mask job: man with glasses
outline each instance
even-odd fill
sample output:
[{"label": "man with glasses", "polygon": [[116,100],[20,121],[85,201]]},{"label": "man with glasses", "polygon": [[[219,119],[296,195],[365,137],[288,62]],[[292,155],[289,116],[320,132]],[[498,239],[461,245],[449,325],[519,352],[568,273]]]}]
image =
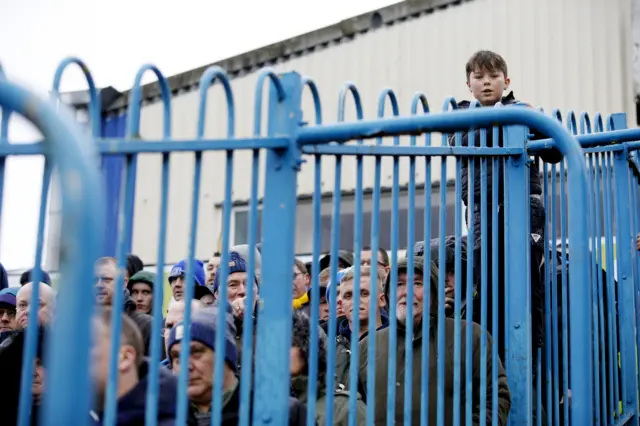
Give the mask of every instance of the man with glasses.
[{"label": "man with glasses", "polygon": [[[377,258],[377,268],[382,268],[385,272],[384,278],[385,282],[390,270],[390,265],[389,256],[386,250],[379,248]],[[372,254],[372,250],[370,246],[365,246],[361,252],[361,266],[367,266],[372,267],[372,261],[373,257]]]},{"label": "man with glasses", "polygon": [[[112,307],[114,296],[116,289],[115,287],[119,272],[116,259],[112,257],[103,257],[98,260],[95,267],[96,279],[96,290],[97,304],[106,307]],[[124,292],[124,307],[123,312],[129,316],[136,324],[140,330],[142,334],[144,345],[144,355],[148,357],[152,328],[152,318],[150,315],[136,311],[136,303],[132,298],[123,279],[123,287],[118,290]]]}]

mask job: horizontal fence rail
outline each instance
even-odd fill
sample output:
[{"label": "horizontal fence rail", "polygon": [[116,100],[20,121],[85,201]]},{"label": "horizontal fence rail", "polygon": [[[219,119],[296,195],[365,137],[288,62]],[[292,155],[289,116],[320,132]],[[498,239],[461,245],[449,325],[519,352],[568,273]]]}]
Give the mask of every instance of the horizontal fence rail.
[{"label": "horizontal fence rail", "polygon": [[[365,120],[361,96],[354,83],[346,83],[339,92],[337,121],[324,122],[320,92],[313,79],[263,68],[257,76],[251,137],[236,137],[237,112],[232,82],[224,70],[213,66],[203,73],[198,88],[194,138],[172,138],[173,95],[167,79],[155,65],[142,65],[131,88],[125,126],[119,135],[110,134],[100,111],[100,94],[86,65],[76,57],[63,60],[54,77],[53,101],[59,104],[61,78],[69,65],[79,66],[87,79],[89,123],[83,131],[53,107],[0,77],[0,203],[7,157],[43,156],[45,161],[34,269],[28,284],[16,292],[14,312],[0,304],[0,317],[15,318],[14,331],[0,334],[0,366],[16,376],[6,390],[14,395],[16,424],[132,424],[271,424],[597,425],[637,423],[640,273],[636,235],[640,235],[638,129],[627,129],[625,115],[547,114],[519,104],[483,108],[476,102],[464,108],[450,97],[439,112],[431,112],[426,96],[418,93],[411,99],[409,115],[401,115],[400,100],[391,88],[380,91],[376,118]],[[170,235],[175,155],[193,155],[188,197],[188,247],[167,276],[140,271],[132,257],[135,214],[145,155],[159,159],[156,270],[164,272]],[[211,151],[221,158],[214,177],[223,182],[219,268],[204,264],[196,256],[200,242],[212,238],[199,230],[203,185]],[[57,178],[62,199],[61,272],[57,289],[32,283],[47,282],[42,269],[45,225]],[[297,213],[299,175],[313,168],[312,222],[302,224],[312,236],[312,263],[294,262],[299,227]],[[142,78],[149,72],[157,78],[163,120],[156,137],[144,138]],[[225,138],[206,137],[208,97],[212,85],[219,85],[226,107]],[[41,130],[44,139],[23,145],[9,142],[9,115],[22,114]],[[231,221],[238,169],[250,187],[246,225]],[[123,160],[115,203],[106,199],[107,169],[112,159]],[[355,176],[352,212],[342,198],[343,180]],[[381,184],[385,164],[391,164],[391,196],[384,199]],[[323,181],[332,182],[330,211],[323,214]],[[246,246],[232,246],[233,226],[245,229]],[[455,173],[451,194],[447,192],[448,169]],[[302,112],[303,99],[311,98],[314,110]],[[19,351],[20,363],[11,364],[11,347]],[[105,213],[115,218],[116,228],[106,226]],[[349,102],[356,121],[346,121]],[[404,172],[409,177],[406,189],[399,183]]]}]

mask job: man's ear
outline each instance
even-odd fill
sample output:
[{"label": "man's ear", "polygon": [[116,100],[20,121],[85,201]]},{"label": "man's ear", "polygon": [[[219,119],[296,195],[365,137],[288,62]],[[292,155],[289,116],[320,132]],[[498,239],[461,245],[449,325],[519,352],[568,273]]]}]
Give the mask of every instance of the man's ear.
[{"label": "man's ear", "polygon": [[470,83],[467,79],[466,83],[466,87],[467,86],[470,92],[471,92]]},{"label": "man's ear", "polygon": [[127,345],[123,345],[119,351],[118,370],[121,372],[129,371],[135,369],[137,356],[135,349],[131,346]]},{"label": "man's ear", "polygon": [[509,77],[505,78],[505,86],[504,91],[507,91],[509,88],[511,82]]}]

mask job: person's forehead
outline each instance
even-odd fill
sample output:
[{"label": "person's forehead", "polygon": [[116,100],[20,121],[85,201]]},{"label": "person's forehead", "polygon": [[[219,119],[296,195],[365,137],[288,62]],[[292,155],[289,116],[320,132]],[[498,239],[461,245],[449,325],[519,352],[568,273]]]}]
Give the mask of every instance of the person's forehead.
[{"label": "person's forehead", "polygon": [[116,270],[116,265],[112,262],[106,262],[100,264],[96,266],[96,270],[100,272],[99,273],[103,274],[107,273],[110,274],[114,274]]},{"label": "person's forehead", "polygon": [[220,258],[215,256],[213,257],[211,257],[208,262],[208,265],[219,265],[220,261]]},{"label": "person's forehead", "polygon": [[147,283],[141,282],[137,282],[132,285],[132,290],[142,291],[145,290],[151,290],[151,286]]},{"label": "person's forehead", "polygon": [[245,280],[247,275],[246,272],[235,272],[230,274],[229,273],[228,281],[238,281]]}]

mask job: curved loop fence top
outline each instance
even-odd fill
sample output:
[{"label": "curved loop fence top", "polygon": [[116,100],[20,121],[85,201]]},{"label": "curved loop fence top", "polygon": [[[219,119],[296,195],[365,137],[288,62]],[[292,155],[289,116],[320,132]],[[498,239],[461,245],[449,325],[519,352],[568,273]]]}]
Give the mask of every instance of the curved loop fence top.
[{"label": "curved loop fence top", "polygon": [[[101,233],[96,231],[103,228],[103,212],[99,181],[95,156],[91,149],[92,144],[85,140],[73,120],[63,111],[57,112],[51,104],[43,101],[24,89],[0,79],[0,106],[17,112],[32,122],[44,134],[45,152],[59,169],[63,211],[63,231],[61,235],[60,250],[61,274],[65,284],[65,291],[73,293],[74,297],[63,297],[58,300],[58,316],[49,348],[47,383],[47,389],[90,389],[89,358],[89,347],[80,350],[66,341],[70,335],[82,342],[90,342],[90,321],[77,321],[78,318],[90,318],[93,310],[94,288],[87,284],[86,278],[93,276],[93,260],[98,257]],[[81,424],[85,422],[90,405],[90,393],[83,392],[48,392],[44,401],[44,417],[48,424]]]},{"label": "curved loop fence top", "polygon": [[600,112],[596,112],[594,116],[594,123],[595,121],[594,128],[594,132],[598,133],[599,132],[603,132],[604,130],[603,120],[602,115]]},{"label": "curved loop fence top", "polygon": [[572,110],[568,110],[566,122],[567,130],[574,135],[578,134],[577,122],[575,112]]},{"label": "curved loop fence top", "polygon": [[[418,115],[418,106],[422,106],[422,114],[429,114],[429,106],[427,98],[423,93],[419,92],[414,94],[411,104],[411,115]],[[410,135],[410,146],[416,146],[417,135]],[[430,134],[426,135],[426,140],[427,144],[430,144]]]},{"label": "curved loop fence top", "polygon": [[227,108],[227,137],[232,139],[235,135],[235,106],[233,94],[229,78],[225,70],[217,66],[211,66],[205,70],[200,79],[199,88],[200,92],[198,120],[197,127],[197,138],[202,139],[204,136],[208,90],[216,81],[220,81],[224,89]]},{"label": "curved loop fence top", "polygon": [[426,114],[430,112],[430,110],[427,98],[424,93],[419,92],[414,94],[411,103],[411,115],[418,115],[418,106],[422,106],[422,113]]},{"label": "curved loop fence top", "polygon": [[[378,107],[377,114],[378,118],[385,118],[385,113],[386,99],[388,98],[391,105],[392,113],[394,117],[399,116],[399,107],[397,97],[393,89],[386,88],[381,91],[378,100]],[[395,136],[393,142],[394,145],[399,145],[399,137]],[[378,138],[376,144],[382,144],[382,138]]]},{"label": "curved loop fence top", "polygon": [[140,124],[142,101],[142,89],[141,82],[144,75],[148,70],[154,73],[160,86],[164,117],[163,122],[163,136],[168,139],[171,135],[171,92],[169,84],[167,80],[159,69],[154,64],[146,64],[141,66],[136,75],[133,86],[130,93],[128,111],[127,129],[126,134],[128,138],[138,138],[140,133]]},{"label": "curved loop fence top", "polygon": [[275,71],[270,68],[265,68],[260,71],[257,80],[254,101],[254,136],[261,136],[262,107],[263,99],[263,88],[265,80],[268,78],[272,86],[276,90],[278,98],[278,102],[283,102],[286,96],[281,82]]},{"label": "curved loop fence top", "polygon": [[76,57],[68,57],[61,61],[56,69],[56,70],[52,87],[52,96],[58,100],[60,95],[60,86],[63,75],[69,65],[75,64],[80,68],[87,82],[90,100],[89,107],[89,115],[91,123],[92,135],[95,137],[99,137],[101,133],[101,110],[98,91],[95,84],[93,77],[87,65],[80,59]]},{"label": "curved loop fence top", "polygon": [[314,80],[308,77],[304,77],[302,80],[302,88],[308,87],[311,93],[314,105],[315,125],[322,125],[322,106],[319,91],[317,86]]},{"label": "curved loop fence top", "polygon": [[338,105],[337,122],[345,122],[345,112],[346,98],[348,93],[351,93],[356,111],[356,119],[361,121],[364,117],[360,93],[359,92],[356,85],[352,82],[346,82],[341,88],[339,93],[338,100]]},{"label": "curved loop fence top", "polygon": [[[459,109],[458,103],[457,102],[454,97],[448,97],[444,100],[442,108],[442,112],[446,112],[451,110],[455,110]],[[478,102],[476,101],[474,100],[474,102]],[[472,104],[473,106],[473,101]]]},{"label": "curved loop fence top", "polygon": [[580,122],[580,134],[590,134],[592,133],[591,120],[589,115],[586,111],[581,113]]}]

